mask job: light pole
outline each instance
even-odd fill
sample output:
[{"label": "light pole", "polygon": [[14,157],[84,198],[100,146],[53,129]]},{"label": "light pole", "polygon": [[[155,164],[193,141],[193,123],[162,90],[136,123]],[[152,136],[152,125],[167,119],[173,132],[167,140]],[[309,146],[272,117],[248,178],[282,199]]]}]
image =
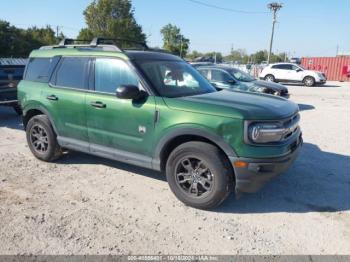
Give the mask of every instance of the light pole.
[{"label": "light pole", "polygon": [[278,11],[284,6],[280,3],[275,2],[273,3],[268,4],[268,8],[273,12],[273,16],[272,31],[271,35],[269,51],[268,55],[268,59],[267,63],[270,64],[270,61],[272,52],[272,48],[274,35],[275,23],[277,22],[277,18],[276,17],[277,11]]}]

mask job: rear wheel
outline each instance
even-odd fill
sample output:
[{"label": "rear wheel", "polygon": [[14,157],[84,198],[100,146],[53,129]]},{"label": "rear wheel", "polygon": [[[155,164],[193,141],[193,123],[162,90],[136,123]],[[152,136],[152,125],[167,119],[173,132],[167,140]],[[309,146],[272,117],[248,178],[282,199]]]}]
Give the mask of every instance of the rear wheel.
[{"label": "rear wheel", "polygon": [[313,77],[309,76],[308,76],[304,78],[303,82],[305,86],[311,87],[315,85],[315,79]]},{"label": "rear wheel", "polygon": [[187,205],[197,208],[204,209],[211,209],[221,204],[227,197],[234,188],[233,173],[232,169],[226,157],[218,148],[213,145],[201,142],[189,142],[178,146],[170,155],[166,167],[166,174],[169,185],[171,189],[178,199]]},{"label": "rear wheel", "polygon": [[266,75],[264,79],[266,81],[271,82],[275,82],[275,77],[273,75],[269,74],[270,75]]},{"label": "rear wheel", "polygon": [[37,158],[44,161],[49,162],[53,161],[57,159],[62,155],[62,151],[60,147],[57,142],[56,135],[47,116],[43,115],[37,115],[30,119],[27,125],[26,130],[26,135],[28,144],[31,151],[34,155]]}]

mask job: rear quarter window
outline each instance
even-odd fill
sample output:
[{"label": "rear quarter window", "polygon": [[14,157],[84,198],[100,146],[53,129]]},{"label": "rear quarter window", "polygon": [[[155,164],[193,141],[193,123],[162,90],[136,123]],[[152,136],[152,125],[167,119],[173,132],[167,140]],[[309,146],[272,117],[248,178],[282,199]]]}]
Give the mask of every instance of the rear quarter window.
[{"label": "rear quarter window", "polygon": [[49,80],[51,76],[53,71],[60,59],[60,57],[54,57],[50,58],[32,58],[30,59],[26,69],[26,73],[24,79],[29,81],[42,82],[49,82]]}]

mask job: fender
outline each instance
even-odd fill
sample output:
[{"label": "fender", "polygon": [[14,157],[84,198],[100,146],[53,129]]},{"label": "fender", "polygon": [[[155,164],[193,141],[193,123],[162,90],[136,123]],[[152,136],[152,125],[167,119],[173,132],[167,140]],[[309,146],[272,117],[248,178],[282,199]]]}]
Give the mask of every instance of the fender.
[{"label": "fender", "polygon": [[180,136],[187,135],[193,135],[200,136],[207,139],[215,144],[229,157],[238,157],[234,150],[223,138],[216,134],[212,132],[199,128],[178,127],[167,133],[160,139],[156,146],[154,156],[152,161],[152,165],[154,169],[159,170],[161,169],[160,165],[161,153],[164,148],[167,144],[169,142],[173,139]]},{"label": "fender", "polygon": [[40,104],[28,104],[30,105],[26,105],[24,109],[23,107],[23,118],[25,117],[28,112],[28,111],[33,110],[38,110],[42,112],[48,117],[53,128],[57,136],[59,136],[59,134],[55,125],[52,117],[48,110],[43,106]]}]

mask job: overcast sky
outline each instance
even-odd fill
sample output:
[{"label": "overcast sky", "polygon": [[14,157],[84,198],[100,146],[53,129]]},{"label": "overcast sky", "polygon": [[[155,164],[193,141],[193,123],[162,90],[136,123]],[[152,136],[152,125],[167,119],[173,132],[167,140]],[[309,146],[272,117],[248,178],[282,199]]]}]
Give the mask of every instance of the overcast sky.
[{"label": "overcast sky", "polygon": [[[272,16],[268,11],[267,4],[271,1],[258,0],[133,0],[137,22],[141,24],[151,46],[162,46],[162,40],[159,32],[162,26],[168,23],[178,24],[185,36],[191,40],[191,50],[206,51],[220,51],[225,54],[229,53],[231,47],[246,49],[248,53],[263,49],[268,49],[271,30]],[[277,52],[289,52],[291,56],[334,56],[339,45],[339,52],[350,52],[350,0],[283,0],[284,6],[279,13],[273,50]],[[75,37],[81,28],[85,26],[83,11],[92,0],[1,0],[0,19],[6,20],[19,27],[25,28],[32,25],[43,26],[47,24],[54,26],[59,25],[61,30],[69,37]],[[198,4],[196,1],[223,8],[221,9]],[[236,10],[243,12],[234,12]]]}]

